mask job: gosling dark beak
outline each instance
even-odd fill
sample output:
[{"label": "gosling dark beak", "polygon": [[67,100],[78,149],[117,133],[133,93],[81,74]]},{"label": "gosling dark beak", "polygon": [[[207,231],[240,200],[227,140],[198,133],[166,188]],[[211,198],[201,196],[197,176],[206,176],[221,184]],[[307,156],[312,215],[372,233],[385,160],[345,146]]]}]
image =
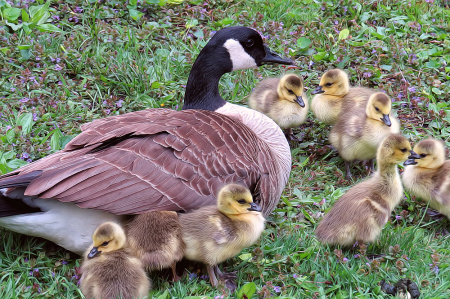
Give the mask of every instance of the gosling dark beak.
[{"label": "gosling dark beak", "polygon": [[390,118],[388,114],[383,114],[383,118],[380,119],[386,124],[386,125],[390,127],[391,125],[391,123]]},{"label": "gosling dark beak", "polygon": [[412,150],[410,150],[411,155],[407,158],[410,159],[420,159],[420,155],[419,155]]},{"label": "gosling dark beak", "polygon": [[248,211],[255,211],[259,212],[263,209],[260,206],[253,202],[251,203],[250,204],[250,208],[248,208]]},{"label": "gosling dark beak", "polygon": [[324,93],[324,89],[323,91],[322,86],[319,85],[315,90],[311,92],[312,95]]},{"label": "gosling dark beak", "polygon": [[302,98],[302,96],[296,96],[295,102],[299,104],[302,108],[305,107],[305,104]]},{"label": "gosling dark beak", "polygon": [[420,156],[412,150],[410,150],[411,155],[409,156],[408,157],[408,161],[407,159],[404,163],[405,166],[411,165],[415,165],[419,163],[415,160],[418,159],[420,159]]},{"label": "gosling dark beak", "polygon": [[271,51],[269,47],[265,45],[264,46],[264,47],[266,55],[261,61],[261,64],[270,63],[282,64],[289,65],[294,65],[294,61],[293,60],[289,58],[285,58],[281,57],[277,54]]},{"label": "gosling dark beak", "polygon": [[89,253],[88,255],[88,259],[90,259],[101,253],[103,251],[98,251],[98,247],[93,247]]}]

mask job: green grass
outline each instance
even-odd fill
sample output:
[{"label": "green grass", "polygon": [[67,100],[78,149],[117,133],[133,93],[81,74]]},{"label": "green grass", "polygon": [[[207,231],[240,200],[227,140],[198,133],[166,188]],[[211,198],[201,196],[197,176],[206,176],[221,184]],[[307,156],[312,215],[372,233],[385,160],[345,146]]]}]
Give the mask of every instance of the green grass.
[{"label": "green grass", "polygon": [[[0,1],[0,92],[0,173],[5,173],[58,150],[80,132],[80,125],[98,118],[149,108],[162,107],[181,109],[184,89],[192,63],[213,32],[230,25],[244,25],[260,30],[273,50],[295,58],[299,69],[289,70],[303,75],[308,94],[314,89],[325,70],[337,67],[347,69],[352,84],[384,89],[394,100],[393,105],[402,123],[402,133],[414,143],[429,135],[443,139],[450,147],[450,80],[450,3],[444,0],[428,1],[274,1],[185,1],[178,5],[170,1],[152,1],[126,4],[122,1],[54,0],[43,18],[47,25],[29,25],[29,31],[17,22],[24,15],[5,16],[5,1]],[[321,216],[354,183],[343,180],[343,162],[328,145],[328,126],[318,123],[311,113],[308,122],[295,132],[304,140],[292,147],[293,167],[290,179],[278,207],[268,220],[267,228],[259,242],[223,265],[229,270],[238,270],[238,290],[252,281],[256,287],[255,298],[385,298],[377,284],[382,278],[394,282],[403,277],[412,278],[419,286],[424,298],[450,298],[450,239],[438,233],[443,228],[449,229],[448,222],[434,222],[422,213],[424,202],[408,195],[396,209],[378,241],[368,245],[367,250],[330,248],[319,244],[314,236],[314,230]],[[2,230],[0,257],[0,298],[83,298],[77,286],[80,258],[48,242]],[[286,71],[282,66],[266,66],[259,69],[240,71],[225,75],[221,81],[221,94],[227,101],[245,105],[248,96],[258,81],[269,76],[278,76]],[[225,295],[222,288],[213,289],[208,281],[192,275],[175,284],[168,282],[166,272],[152,274],[154,298],[184,298],[191,295],[206,298]],[[365,176],[365,166],[357,163],[352,169],[358,181]],[[28,1],[15,1],[13,6],[31,12]],[[388,254],[383,259],[368,261],[366,254]],[[200,276],[201,267],[191,264],[187,270]]]}]

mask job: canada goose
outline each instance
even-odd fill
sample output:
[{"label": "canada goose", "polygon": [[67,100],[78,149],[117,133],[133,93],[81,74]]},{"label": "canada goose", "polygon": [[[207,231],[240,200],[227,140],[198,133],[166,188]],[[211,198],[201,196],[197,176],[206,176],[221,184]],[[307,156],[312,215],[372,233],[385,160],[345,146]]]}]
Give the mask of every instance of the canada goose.
[{"label": "canada goose", "polygon": [[[371,95],[362,107],[356,105],[342,111],[337,122],[330,131],[329,139],[331,144],[336,148],[345,162],[347,180],[351,179],[350,162],[353,160],[362,160],[374,159],[377,154],[377,150],[378,146],[384,138],[390,134],[396,134],[400,132],[400,128],[398,120],[391,114],[391,100],[385,93],[379,92]],[[371,170],[373,170],[373,160],[371,162]]]},{"label": "canada goose", "polygon": [[314,96],[311,103],[311,108],[316,118],[325,123],[332,125],[336,123],[339,117],[340,112],[347,109],[356,108],[353,106],[363,106],[371,94],[372,94],[378,91],[369,88],[361,87],[350,87],[347,73],[340,69],[331,69],[322,75],[319,85],[312,93]]},{"label": "canada goose", "polygon": [[361,245],[365,242],[370,242],[375,240],[381,232],[382,228],[387,222],[392,211],[400,201],[403,195],[403,189],[397,167],[397,164],[401,163],[407,160],[411,147],[407,139],[401,135],[393,134],[386,137],[379,146],[377,154],[377,158],[378,170],[372,177],[354,186],[336,202],[329,212],[325,214],[324,218],[319,224],[315,232],[317,237],[320,242],[330,244],[336,244],[344,246],[349,246],[357,242]]},{"label": "canada goose", "polygon": [[274,121],[257,111],[241,106],[228,103],[220,97],[218,85],[221,75],[235,70],[256,67],[266,63],[293,64],[292,60],[282,58],[271,52],[257,31],[244,27],[226,27],[217,32],[200,52],[191,70],[186,88],[183,111],[176,111],[168,109],[149,109],[96,120],[82,126],[82,133],[69,142],[64,149],[0,177],[0,226],[25,234],[45,238],[73,252],[82,254],[91,242],[89,233],[105,221],[124,222],[125,216],[159,210],[172,211],[187,211],[216,203],[217,190],[226,183],[239,183],[249,187],[266,215],[275,208],[288,179],[291,168],[291,155],[289,145],[282,131]]},{"label": "canada goose", "polygon": [[403,184],[406,190],[409,194],[417,196],[429,202],[430,206],[446,216],[450,219],[450,160],[445,160],[445,150],[444,143],[440,140],[430,138],[421,141],[414,146],[414,152],[404,164],[406,166],[402,175]]},{"label": "canada goose", "polygon": [[95,231],[92,237],[93,241],[92,248],[86,253],[84,262],[81,264],[82,277],[80,281],[80,287],[83,294],[86,298],[105,299],[114,299],[119,298],[126,299],[147,298],[151,285],[139,259],[131,255],[126,246],[126,237],[124,231],[117,223],[111,222],[107,222],[100,225]]},{"label": "canada goose", "polygon": [[285,130],[285,135],[288,140],[299,140],[292,132],[292,128],[297,127],[304,123],[306,119],[308,111],[308,100],[304,92],[303,82],[302,78],[294,74],[287,74],[279,78],[267,78],[260,82],[250,96],[248,101],[249,107],[266,115],[275,121],[281,128]]},{"label": "canada goose", "polygon": [[220,271],[217,265],[227,259],[235,256],[243,249],[255,243],[264,229],[264,224],[265,220],[261,213],[261,207],[254,203],[250,191],[242,185],[230,184],[225,186],[219,191],[217,205],[211,206],[203,207],[190,213],[180,214],[179,217],[182,230],[183,239],[186,245],[185,258],[190,260],[202,262],[206,265],[212,286],[217,286],[218,282],[216,276],[216,274],[219,278],[223,275]]},{"label": "canada goose", "polygon": [[181,233],[181,228],[179,222],[177,213],[170,211],[154,211],[138,215],[128,222],[126,226],[127,235],[130,248],[134,249],[134,254],[140,259],[145,269],[149,271],[167,268],[171,267],[173,275],[173,281],[177,281],[181,278],[176,274],[176,263],[183,258],[185,247]]}]

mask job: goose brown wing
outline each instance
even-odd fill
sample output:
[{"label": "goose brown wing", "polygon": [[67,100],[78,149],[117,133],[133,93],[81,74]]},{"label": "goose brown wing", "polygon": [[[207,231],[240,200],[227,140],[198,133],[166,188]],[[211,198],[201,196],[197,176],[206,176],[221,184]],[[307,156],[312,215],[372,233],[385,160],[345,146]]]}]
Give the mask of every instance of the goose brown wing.
[{"label": "goose brown wing", "polygon": [[75,138],[62,150],[10,173],[0,177],[0,188],[9,187],[26,187],[25,195],[57,199],[63,202],[72,202],[83,208],[97,209],[116,214],[137,214],[155,210],[190,210],[215,203],[215,197],[219,189],[226,183],[241,183],[249,187],[255,198],[262,206],[266,214],[273,210],[278,200],[276,197],[278,169],[273,156],[267,145],[261,140],[245,125],[229,117],[215,112],[199,110],[176,111],[165,109],[149,109],[141,111],[100,119],[82,126],[83,132]]}]

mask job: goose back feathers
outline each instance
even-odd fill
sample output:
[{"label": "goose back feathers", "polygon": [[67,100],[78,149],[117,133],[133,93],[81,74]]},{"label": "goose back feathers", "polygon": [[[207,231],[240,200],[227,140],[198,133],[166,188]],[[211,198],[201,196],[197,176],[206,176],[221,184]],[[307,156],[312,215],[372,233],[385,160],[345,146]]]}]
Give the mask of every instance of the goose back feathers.
[{"label": "goose back feathers", "polygon": [[[97,120],[82,126],[83,132],[71,141],[65,149],[0,178],[3,186],[27,187],[24,195],[42,198],[55,198],[63,202],[72,202],[83,208],[97,209],[118,215],[127,214],[137,214],[158,210],[191,210],[216,203],[214,196],[223,185],[230,182],[245,184],[255,195],[256,201],[261,203],[265,213],[269,213],[275,206],[279,196],[276,179],[280,173],[271,150],[253,131],[243,124],[229,117],[215,112],[196,110],[176,111],[165,109],[150,109]],[[34,175],[34,179],[23,183],[21,175]]]}]

